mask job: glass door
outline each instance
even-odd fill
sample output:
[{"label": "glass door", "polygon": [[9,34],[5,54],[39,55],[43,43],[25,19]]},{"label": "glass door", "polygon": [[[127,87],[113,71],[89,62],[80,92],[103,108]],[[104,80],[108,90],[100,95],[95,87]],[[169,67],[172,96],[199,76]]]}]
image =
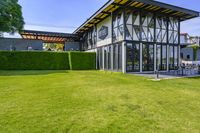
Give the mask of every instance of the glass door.
[{"label": "glass door", "polygon": [[158,70],[167,70],[167,45],[165,44],[157,44],[157,50],[155,51],[157,51],[156,55],[157,69]]},{"label": "glass door", "polygon": [[127,72],[139,72],[140,70],[140,47],[139,43],[127,43]]},{"label": "glass door", "polygon": [[142,61],[143,64],[143,68],[142,66],[144,72],[145,71],[154,71],[154,45],[153,44],[143,43],[143,47],[142,45],[143,49],[142,48],[143,54],[142,52],[143,56],[143,63]]}]

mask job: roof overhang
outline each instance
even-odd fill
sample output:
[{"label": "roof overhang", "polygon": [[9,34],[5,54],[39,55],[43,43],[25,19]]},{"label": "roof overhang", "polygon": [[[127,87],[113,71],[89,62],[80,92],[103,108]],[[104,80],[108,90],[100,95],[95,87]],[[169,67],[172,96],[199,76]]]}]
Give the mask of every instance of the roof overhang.
[{"label": "roof overhang", "polygon": [[165,15],[166,16],[176,17],[180,19],[180,21],[184,21],[192,18],[199,17],[199,12],[198,12],[180,7],[175,6],[152,0],[110,0],[104,5],[88,19],[77,29],[73,32],[76,34],[80,34],[89,29],[107,17],[111,15],[111,13],[122,7],[129,7],[137,10],[141,10],[146,11],[153,12]]},{"label": "roof overhang", "polygon": [[63,33],[51,32],[39,31],[27,30],[23,30],[20,32],[20,36],[21,35],[23,39],[37,40],[41,40],[45,43],[64,43],[68,41],[68,42],[70,41],[74,41],[78,40],[78,36],[74,34]]}]

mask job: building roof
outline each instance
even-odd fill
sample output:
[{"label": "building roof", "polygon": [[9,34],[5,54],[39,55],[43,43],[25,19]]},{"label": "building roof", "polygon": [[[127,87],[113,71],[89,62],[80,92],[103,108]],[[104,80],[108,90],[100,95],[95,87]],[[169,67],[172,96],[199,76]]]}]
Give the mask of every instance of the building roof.
[{"label": "building roof", "polygon": [[94,26],[96,24],[104,19],[112,13],[121,7],[131,7],[135,9],[148,11],[157,13],[162,14],[166,16],[176,17],[180,19],[180,21],[182,21],[193,18],[197,17],[200,15],[199,12],[198,12],[180,7],[175,6],[152,0],[110,0],[105,4],[96,12],[88,19],[77,29],[73,33],[80,34]]},{"label": "building roof", "polygon": [[78,40],[78,39],[77,35],[73,34],[65,33],[49,32],[41,31],[25,30],[22,30],[20,33],[23,39],[39,40],[41,40],[46,43],[63,43],[67,41],[74,41]]},{"label": "building roof", "polygon": [[187,33],[180,33],[180,35],[190,35]]}]

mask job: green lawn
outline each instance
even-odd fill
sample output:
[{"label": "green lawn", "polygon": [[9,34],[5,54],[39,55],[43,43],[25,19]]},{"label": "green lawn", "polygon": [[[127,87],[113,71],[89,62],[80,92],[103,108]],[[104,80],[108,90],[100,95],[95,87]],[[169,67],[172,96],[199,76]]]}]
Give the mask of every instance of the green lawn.
[{"label": "green lawn", "polygon": [[0,133],[85,133],[158,133],[200,133],[200,78],[181,79],[165,80],[158,82],[151,81],[143,77],[139,77],[132,75],[124,75],[120,73],[103,72],[95,71],[11,71],[0,71]]}]

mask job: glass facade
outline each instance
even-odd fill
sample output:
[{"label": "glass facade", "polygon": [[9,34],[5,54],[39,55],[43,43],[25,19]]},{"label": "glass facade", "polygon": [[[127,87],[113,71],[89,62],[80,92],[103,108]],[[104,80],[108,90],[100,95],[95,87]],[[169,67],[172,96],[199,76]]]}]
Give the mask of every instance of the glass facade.
[{"label": "glass facade", "polygon": [[97,38],[97,30],[95,26],[87,32],[83,34],[82,41],[83,39],[82,43],[81,48],[83,50],[88,50],[96,48]]},{"label": "glass facade", "polygon": [[113,26],[113,42],[117,42],[123,40],[124,28],[123,29],[124,25],[124,21],[123,23],[124,19],[123,20],[124,16],[122,12],[120,12],[118,13],[115,15],[114,15],[112,20]]},{"label": "glass facade", "polygon": [[126,58],[127,62],[127,72],[139,72],[140,70],[140,44],[136,43],[127,43],[127,48],[126,46],[127,52],[126,51],[127,55]]},{"label": "glass facade", "polygon": [[161,17],[159,16],[155,18],[156,24],[156,42],[159,43],[167,43],[167,18],[165,17]]},{"label": "glass facade", "polygon": [[[99,46],[97,49],[98,61],[98,65],[100,69],[119,71],[122,71],[123,66],[123,57],[125,57],[125,68],[127,72],[139,72],[154,71],[158,70],[161,71],[173,70],[179,68],[179,37],[180,23],[177,18],[169,17],[162,15],[148,12],[125,9],[126,10],[121,9],[113,13],[110,22],[112,26],[112,35],[111,37],[112,43],[104,46]],[[96,40],[92,37],[96,37],[96,33],[99,29],[94,28],[87,33],[83,38],[83,48],[88,49],[92,47],[96,47]],[[125,44],[125,49],[122,49],[122,44]],[[125,55],[123,56],[123,52]]]},{"label": "glass facade", "polygon": [[122,71],[122,45],[121,43],[117,43],[119,44],[110,45],[102,47],[97,48],[98,62],[97,60],[98,67],[99,69],[110,70],[118,71]]},{"label": "glass facade", "polygon": [[162,55],[161,60],[162,58],[162,62],[161,65],[162,63],[161,70],[167,70],[167,47],[164,43],[162,46]]},{"label": "glass facade", "polygon": [[162,51],[162,45],[157,45],[156,49],[157,47],[156,54],[156,62],[157,64],[156,63],[157,70],[161,70],[162,68],[162,53],[161,55]]},{"label": "glass facade", "polygon": [[143,62],[141,63],[143,63],[142,70],[145,71],[154,71],[154,45],[152,44],[144,43],[142,49],[142,53],[143,57],[142,58]]},{"label": "glass facade", "polygon": [[169,68],[170,70],[174,69],[174,49],[173,45],[170,45],[169,48]]},{"label": "glass facade", "polygon": [[98,69],[103,69],[103,53],[102,48],[98,48],[97,53],[97,65]]},{"label": "glass facade", "polygon": [[156,65],[157,70],[167,70],[167,45],[163,44],[158,44],[157,47],[156,53],[157,52],[156,54],[157,58],[156,56],[157,67]]}]

